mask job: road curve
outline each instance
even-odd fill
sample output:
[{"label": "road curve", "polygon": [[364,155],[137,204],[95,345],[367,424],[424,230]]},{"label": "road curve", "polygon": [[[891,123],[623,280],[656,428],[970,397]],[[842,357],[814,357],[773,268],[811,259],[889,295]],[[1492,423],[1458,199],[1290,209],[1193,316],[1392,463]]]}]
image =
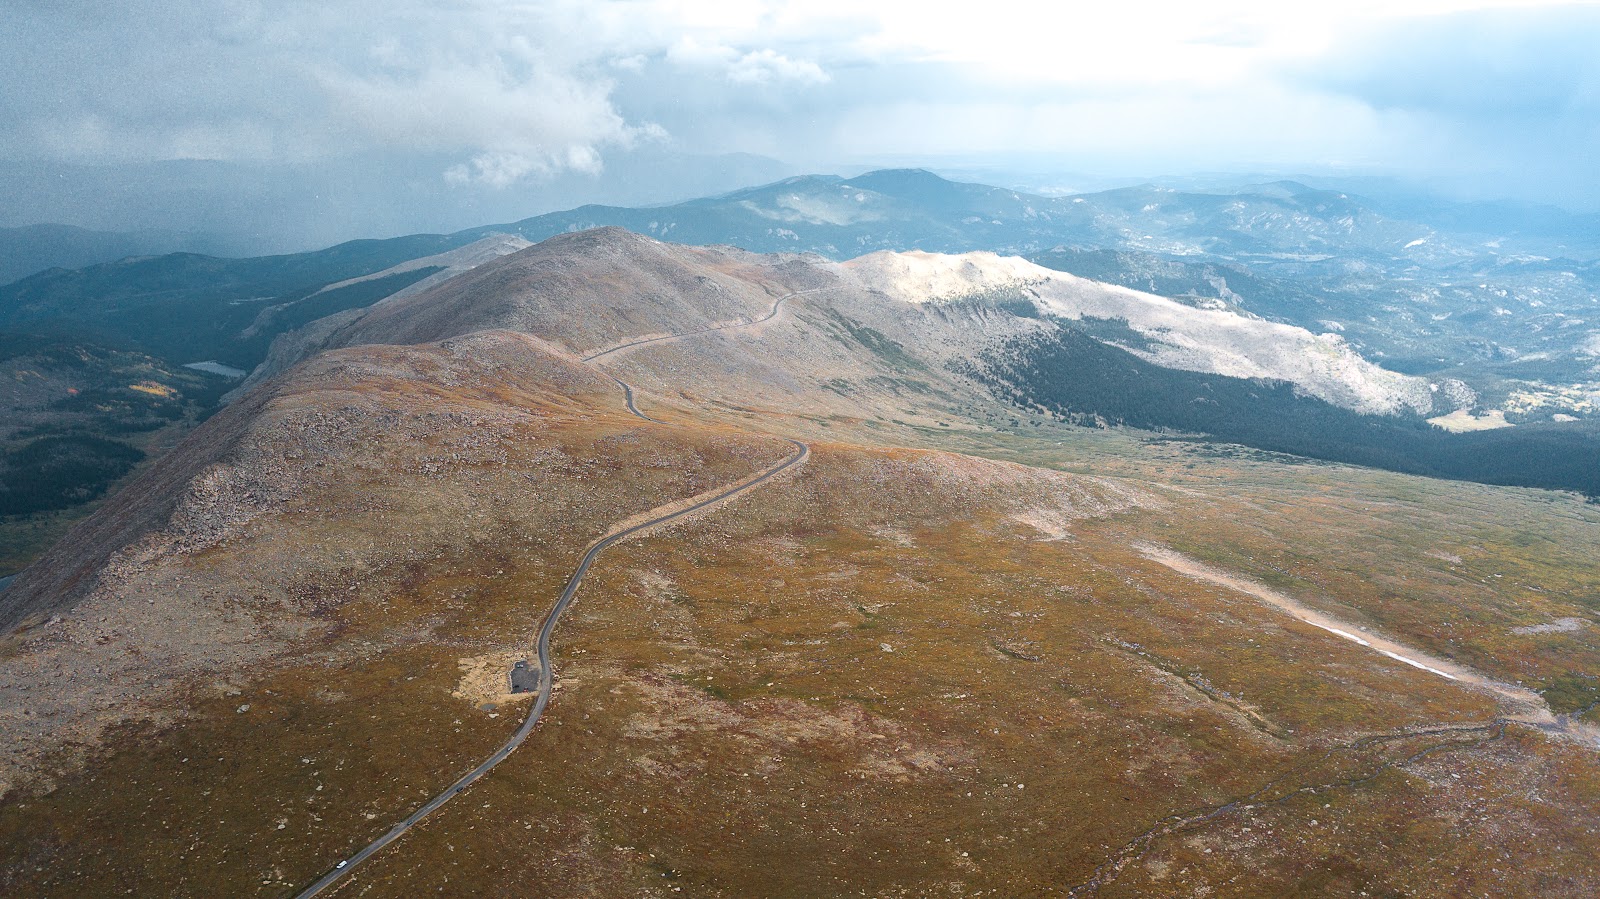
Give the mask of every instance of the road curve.
[{"label": "road curve", "polygon": [[[686,516],[715,505],[753,488],[804,462],[809,457],[809,446],[799,441],[783,438],[796,449],[793,454],[751,479],[735,484],[706,499],[608,535],[589,546],[539,631],[536,648],[540,674],[537,696],[527,717],[517,731],[488,758],[383,835],[343,861],[298,895],[297,899],[308,899],[319,895],[338,882],[366,860],[406,834],[410,829],[489,772],[522,744],[537,724],[550,700],[553,684],[549,650],[550,640],[560,617],[574,599],[585,575],[598,555],[613,544],[648,529]],[[760,324],[775,317],[786,299],[815,290],[790,293],[778,299],[764,317],[752,321],[636,341],[585,357],[583,361],[593,361],[636,346],[678,339],[699,334]],[[633,387],[612,375],[613,380],[623,388],[627,411],[649,422],[662,423],[639,410],[635,404]]]},{"label": "road curve", "polygon": [[666,423],[645,414],[639,410],[635,403],[635,396],[632,386],[613,375],[613,380],[623,389],[627,411],[637,417],[653,423],[662,424]]},{"label": "road curve", "polygon": [[785,301],[794,297],[819,292],[829,288],[814,288],[806,290],[792,292],[777,299],[770,310],[763,317],[749,321],[704,328],[691,331],[637,340],[582,357],[585,362],[596,361],[615,354],[641,346],[661,342],[677,340],[696,335],[751,326],[769,321],[777,315]]}]

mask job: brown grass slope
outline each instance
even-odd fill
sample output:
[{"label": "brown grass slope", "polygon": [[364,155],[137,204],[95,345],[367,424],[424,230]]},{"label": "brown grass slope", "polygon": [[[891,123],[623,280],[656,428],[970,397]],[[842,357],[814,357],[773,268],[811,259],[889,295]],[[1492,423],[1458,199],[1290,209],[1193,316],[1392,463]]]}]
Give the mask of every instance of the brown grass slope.
[{"label": "brown grass slope", "polygon": [[[781,455],[779,441],[716,432],[651,439],[620,408],[620,392],[609,378],[527,335],[487,332],[421,347],[368,347],[326,354],[261,387],[251,398],[198,429],[173,456],[127,489],[31,570],[22,595],[51,603],[52,618],[10,636],[0,676],[8,760],[31,770],[32,759],[67,740],[89,740],[111,723],[163,710],[174,693],[284,653],[299,652],[308,635],[330,633],[321,615],[331,582],[359,587],[385,571],[395,576],[439,553],[465,552],[487,507],[525,507],[527,532],[539,547],[579,544],[619,519],[722,483],[702,467],[744,476],[757,456]],[[644,470],[600,483],[601,473],[634,464]],[[677,429],[655,426],[643,430],[673,436]]]},{"label": "brown grass slope", "polygon": [[429,342],[482,330],[505,329],[538,335],[581,355],[637,337],[680,332],[761,315],[781,295],[815,285],[817,271],[798,257],[766,257],[730,248],[703,248],[664,244],[615,227],[562,235],[484,265],[423,293],[378,304],[336,336],[341,345]]},{"label": "brown grass slope", "polygon": [[[610,359],[606,367],[631,379],[655,402],[669,402],[691,416],[735,416],[753,428],[783,428],[771,418],[901,419],[931,425],[942,415],[994,406],[981,389],[949,372],[947,364],[999,339],[1047,325],[978,303],[924,304],[908,302],[868,288],[819,258],[754,254],[728,247],[689,247],[666,244],[614,227],[559,236],[486,264],[420,294],[383,302],[363,312],[330,319],[281,340],[277,364],[335,347],[430,342],[493,328],[532,334],[581,356],[591,355],[634,340],[672,334],[692,334],[685,340],[645,346]],[[791,293],[774,321],[750,328],[712,329],[760,319]]]},{"label": "brown grass slope", "polygon": [[[0,597],[12,662],[0,681],[27,696],[12,707],[19,778],[62,740],[92,739],[105,727],[156,709],[185,682],[284,652],[316,625],[293,600],[296,582],[333,563],[293,546],[315,532],[286,530],[276,568],[187,570],[263,527],[281,527],[314,505],[314,497],[345,494],[352,510],[369,512],[385,491],[404,496],[408,515],[448,530],[466,526],[414,501],[434,491],[406,488],[407,477],[461,473],[457,456],[444,457],[420,470],[408,462],[386,467],[385,457],[404,458],[463,429],[524,420],[570,422],[623,420],[618,388],[609,376],[534,330],[583,352],[661,333],[683,333],[759,319],[794,291],[836,287],[825,271],[799,259],[665,245],[614,228],[563,237],[489,264],[428,292],[377,306],[335,336],[351,347],[330,349],[257,386],[208,422],[71,532]],[[712,439],[736,448],[760,437],[726,432],[726,420],[760,431],[804,433],[835,418],[847,425],[895,414],[932,423],[929,404],[949,406],[964,388],[887,336],[838,312],[840,306],[909,340],[896,305],[957,335],[972,325],[860,292],[834,290],[835,297],[793,297],[781,316],[760,325],[641,348],[611,363],[643,388],[639,399],[694,432],[684,448]],[[357,530],[337,537],[359,563],[344,563],[351,570],[383,568],[410,548],[379,545]],[[540,483],[540,501],[554,505],[590,483]],[[381,488],[360,478],[381,467],[387,476]]]},{"label": "brown grass slope", "polygon": [[259,393],[231,406],[214,416],[201,432],[188,437],[111,497],[95,514],[68,531],[44,559],[22,572],[0,599],[0,632],[10,632],[21,626],[37,625],[52,615],[66,610],[90,588],[115,551],[141,538],[168,519],[190,483],[238,442],[245,430],[256,424],[270,394]]}]

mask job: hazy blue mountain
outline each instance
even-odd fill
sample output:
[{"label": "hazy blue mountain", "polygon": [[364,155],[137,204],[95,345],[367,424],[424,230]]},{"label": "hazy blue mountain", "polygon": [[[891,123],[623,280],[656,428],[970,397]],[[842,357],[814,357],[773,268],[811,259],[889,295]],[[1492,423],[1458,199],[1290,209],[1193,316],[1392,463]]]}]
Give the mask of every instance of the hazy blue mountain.
[{"label": "hazy blue mountain", "polygon": [[1007,189],[946,180],[924,170],[881,170],[850,178],[812,174],[687,202],[643,208],[593,205],[472,230],[516,233],[530,240],[597,225],[615,225],[683,243],[725,242],[760,251],[801,250],[842,258],[873,250],[918,248],[949,252],[977,249],[1027,253],[1068,245],[1137,250],[1177,256],[1205,256],[1269,265],[1309,265],[1337,256],[1342,262],[1398,259],[1436,266],[1482,257],[1513,257],[1533,252],[1521,244],[1534,239],[1547,250],[1555,236],[1580,260],[1600,256],[1594,217],[1556,215],[1559,210],[1515,215],[1497,232],[1488,208],[1437,201],[1430,207],[1392,203],[1390,211],[1353,194],[1285,181],[1193,192],[1147,184],[1073,196],[1040,196]]},{"label": "hazy blue mountain", "polygon": [[75,269],[132,256],[157,255],[178,252],[223,252],[216,241],[201,235],[159,231],[114,232],[88,230],[68,225],[41,224],[10,228],[0,228],[0,284],[5,284],[50,268]]},{"label": "hazy blue mountain", "polygon": [[[804,251],[843,259],[878,250],[991,251],[1024,255],[1080,275],[1324,331],[1336,331],[1372,357],[1408,371],[1435,371],[1461,364],[1505,368],[1513,378],[1526,357],[1555,361],[1560,378],[1581,375],[1593,301],[1595,261],[1600,252],[1592,218],[1527,206],[1499,221],[1492,205],[1459,203],[1389,190],[1382,201],[1290,180],[1189,190],[1147,184],[1073,196],[1048,197],[947,179],[915,169],[869,172],[855,177],[803,176],[678,204],[641,208],[593,205],[473,230],[474,236],[502,230],[535,242],[562,232],[613,224],[669,241],[694,244],[727,243],[758,251]],[[1563,247],[1572,258],[1551,254]]]},{"label": "hazy blue mountain", "polygon": [[[315,312],[373,301],[389,283],[372,284],[274,318],[271,327],[250,329],[262,311],[296,303],[320,286],[503,232],[535,242],[565,232],[611,224],[675,243],[736,245],[750,250],[813,252],[841,260],[877,250],[990,251],[1023,255],[1074,274],[1345,337],[1357,350],[1389,367],[1415,374],[1447,370],[1492,393],[1504,379],[1582,380],[1591,365],[1599,267],[1585,249],[1593,219],[1530,206],[1497,220],[1493,207],[1434,200],[1389,190],[1379,200],[1291,180],[1187,190],[1149,184],[1054,198],[948,179],[918,169],[896,169],[845,177],[810,174],[669,205],[638,207],[593,205],[455,233],[350,243],[314,253],[236,261],[187,256],[117,262],[79,272],[48,272],[0,289],[0,328],[89,335],[160,355],[215,356],[247,369],[265,353],[264,339]],[[1535,246],[1570,246],[1573,259],[1534,252]]]},{"label": "hazy blue mountain", "polygon": [[[301,252],[355,239],[423,233],[443,233],[595,201],[627,205],[673,202],[775,180],[795,171],[777,160],[749,154],[690,154],[646,144],[608,154],[603,178],[591,172],[571,171],[504,184],[478,178],[447,178],[445,174],[462,161],[452,154],[361,155],[307,164],[194,160],[89,165],[55,162],[0,160],[0,225],[60,222],[107,232],[154,230],[210,235],[208,243],[135,250],[129,253],[186,251],[237,257]],[[82,265],[119,258],[110,256],[78,262]]]},{"label": "hazy blue mountain", "polygon": [[639,208],[589,206],[475,230],[479,233],[506,231],[536,242],[558,233],[603,225],[616,225],[661,239],[684,243],[726,243],[761,252],[809,251],[844,259],[880,249],[921,249],[948,252],[988,249],[1015,251],[1047,248],[1072,232],[1056,217],[1073,211],[1055,200],[998,188],[949,181],[918,169],[871,172],[851,179],[821,175],[801,176],[717,196],[666,206]]},{"label": "hazy blue mountain", "polygon": [[[378,272],[405,261],[443,251],[470,242],[463,236],[417,235],[395,239],[353,241],[310,253],[231,259],[185,253],[130,258],[74,270],[52,269],[0,287],[0,330],[9,335],[24,333],[148,352],[178,362],[216,360],[247,370],[259,362],[275,331],[354,305],[364,305],[431,273],[423,268],[405,275],[400,282],[371,282],[311,297],[323,285]],[[280,313],[286,308],[307,301],[317,308],[292,315],[276,315],[277,327],[244,332],[268,310]]]},{"label": "hazy blue mountain", "polygon": [[1375,177],[1346,177],[1336,181],[1314,176],[1303,176],[1303,182],[1331,189],[1349,190],[1360,194],[1367,205],[1390,217],[1419,222],[1444,231],[1481,236],[1491,239],[1509,239],[1531,252],[1542,252],[1547,255],[1592,258],[1600,252],[1600,213],[1576,213],[1550,205],[1506,200],[1452,200],[1412,183],[1393,178]]}]

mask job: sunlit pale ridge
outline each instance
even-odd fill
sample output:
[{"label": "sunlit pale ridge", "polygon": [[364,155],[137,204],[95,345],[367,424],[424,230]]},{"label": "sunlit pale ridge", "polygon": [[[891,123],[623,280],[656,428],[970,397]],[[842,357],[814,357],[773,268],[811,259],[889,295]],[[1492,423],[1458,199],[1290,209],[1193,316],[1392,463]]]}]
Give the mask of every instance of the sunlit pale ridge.
[{"label": "sunlit pale ridge", "polygon": [[954,255],[919,252],[872,254],[839,265],[837,269],[862,283],[908,303],[939,303],[1008,291],[1047,314],[1075,320],[1087,318],[1123,322],[1143,339],[1122,348],[1163,366],[1244,378],[1266,378],[1291,382],[1306,393],[1359,411],[1381,414],[1430,410],[1433,400],[1427,380],[1387,371],[1359,356],[1336,334],[1314,334],[1304,328],[1248,318],[1227,310],[1196,309],[1155,295],[1095,282],[1040,266],[1021,258],[981,252]]}]

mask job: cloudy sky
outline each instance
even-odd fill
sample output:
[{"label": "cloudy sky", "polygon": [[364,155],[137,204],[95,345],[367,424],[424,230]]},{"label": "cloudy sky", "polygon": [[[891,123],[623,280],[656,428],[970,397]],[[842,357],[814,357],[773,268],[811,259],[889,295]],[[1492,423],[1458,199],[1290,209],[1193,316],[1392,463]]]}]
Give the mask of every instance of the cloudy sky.
[{"label": "cloudy sky", "polygon": [[[318,0],[9,0],[0,40],[8,71],[0,97],[0,164],[39,182],[39,173],[140,172],[175,160],[211,163],[210,172],[252,172],[292,195],[296,178],[320,190],[352,166],[421,183],[442,210],[453,192],[479,205],[438,216],[489,214],[502,194],[527,206],[584,199],[660,201],[703,188],[719,154],[754,154],[777,162],[729,171],[727,178],[782,171],[844,171],[887,162],[1127,178],[1203,171],[1392,174],[1498,195],[1600,207],[1600,3],[1391,0],[1037,3],[940,4],[917,0],[738,0]],[[55,197],[36,185],[9,215],[46,220]],[[61,194],[61,220],[87,215],[88,200]],[[677,159],[654,169],[660,183],[641,188],[639,160]],[[117,194],[123,225],[150,202]],[[143,197],[176,188],[146,175]]]}]

